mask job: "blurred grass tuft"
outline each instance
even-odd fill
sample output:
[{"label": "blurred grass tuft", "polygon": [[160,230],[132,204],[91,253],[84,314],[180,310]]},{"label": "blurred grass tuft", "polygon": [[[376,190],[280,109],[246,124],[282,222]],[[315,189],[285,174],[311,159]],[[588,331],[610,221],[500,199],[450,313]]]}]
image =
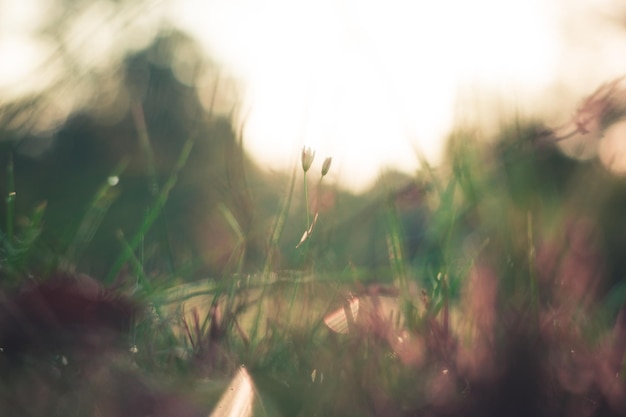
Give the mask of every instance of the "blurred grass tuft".
[{"label": "blurred grass tuft", "polygon": [[[598,163],[573,160],[562,152],[561,145],[576,134],[562,138],[536,121],[517,119],[504,123],[496,138],[484,138],[477,130],[459,128],[450,135],[445,163],[433,168],[417,153],[423,167],[413,176],[387,172],[368,193],[356,197],[331,185],[309,189],[307,183],[315,151],[306,148],[301,155],[303,182],[299,189],[296,165],[290,175],[272,176],[248,161],[232,130],[232,120],[201,113],[198,134],[188,125],[187,109],[164,125],[157,124],[169,113],[197,105],[197,96],[158,65],[150,70],[164,78],[150,88],[177,90],[181,108],[151,100],[134,101],[120,132],[132,125],[139,148],[109,139],[87,143],[72,136],[59,144],[57,169],[70,161],[80,168],[61,178],[43,202],[24,208],[21,195],[30,203],[41,197],[25,179],[38,164],[9,155],[3,189],[6,217],[0,240],[0,405],[17,415],[29,415],[23,397],[50,407],[51,415],[61,415],[75,405],[76,415],[147,415],[176,392],[201,411],[189,415],[380,416],[623,415],[626,411],[626,384],[623,376],[626,344],[624,264],[626,184]],[[94,317],[98,327],[125,313],[123,333],[117,327],[91,333],[84,326],[76,331],[76,317]],[[99,258],[106,258],[106,271],[96,280],[78,274]],[[84,205],[74,186],[95,178]],[[41,334],[53,334],[63,342],[46,352]],[[14,340],[33,342],[25,352],[10,352]],[[111,341],[111,350],[95,356],[94,344]],[[76,314],[64,314],[76,306],[72,296],[89,304]],[[156,126],[176,132],[150,138]],[[137,56],[134,65],[143,68],[153,64]],[[331,166],[329,157],[322,163],[322,178]],[[106,154],[111,164],[93,167]],[[120,402],[117,414],[104,404]],[[60,302],[43,290],[69,298]],[[102,244],[113,236],[115,245]]]}]

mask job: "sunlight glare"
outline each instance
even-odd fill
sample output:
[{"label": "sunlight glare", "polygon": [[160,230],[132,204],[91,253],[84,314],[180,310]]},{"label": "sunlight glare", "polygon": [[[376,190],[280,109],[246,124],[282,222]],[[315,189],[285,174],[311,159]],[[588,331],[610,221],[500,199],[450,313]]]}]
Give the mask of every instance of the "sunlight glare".
[{"label": "sunlight glare", "polygon": [[227,388],[214,410],[209,417],[252,417],[254,397],[254,388],[252,379],[243,365],[237,372],[231,383]]},{"label": "sunlight glare", "polygon": [[340,182],[353,189],[362,189],[378,177],[381,169],[391,166],[406,172],[414,172],[418,165],[414,150],[419,149],[434,163],[441,159],[445,136],[453,122],[453,109],[458,88],[468,83],[515,86],[521,91],[542,89],[554,78],[559,46],[549,14],[541,1],[511,2],[480,0],[470,3],[459,0],[423,3],[405,1],[375,2],[344,1],[294,2],[275,0],[261,4],[248,0],[216,2],[202,8],[200,0],[188,0],[185,7],[174,11],[182,22],[203,39],[210,50],[243,81],[246,146],[263,166],[276,170],[290,169],[302,144],[314,146],[320,154],[332,155],[337,163]]}]

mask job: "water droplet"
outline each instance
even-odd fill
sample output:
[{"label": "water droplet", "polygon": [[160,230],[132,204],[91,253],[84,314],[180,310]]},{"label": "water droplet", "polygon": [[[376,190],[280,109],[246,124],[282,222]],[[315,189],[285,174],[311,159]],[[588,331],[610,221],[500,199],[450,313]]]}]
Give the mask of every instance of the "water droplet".
[{"label": "water droplet", "polygon": [[114,186],[118,184],[119,182],[119,177],[117,176],[110,176],[109,178],[108,176],[107,182],[110,186]]},{"label": "water droplet", "polygon": [[130,352],[134,354],[138,352],[138,349],[136,345],[134,345],[130,347]]}]

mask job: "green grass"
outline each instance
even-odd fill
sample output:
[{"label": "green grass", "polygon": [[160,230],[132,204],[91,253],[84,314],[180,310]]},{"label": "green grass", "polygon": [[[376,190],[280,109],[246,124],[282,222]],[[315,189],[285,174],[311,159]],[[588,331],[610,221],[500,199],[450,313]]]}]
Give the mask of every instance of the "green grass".
[{"label": "green grass", "polygon": [[[537,169],[544,155],[539,147],[494,161],[496,147],[468,141],[468,135],[458,131],[451,139],[447,171],[425,166],[412,181],[425,185],[419,204],[428,214],[416,256],[407,256],[407,235],[415,231],[403,229],[402,208],[393,189],[388,189],[382,204],[383,234],[373,237],[384,242],[388,265],[375,271],[348,262],[335,269],[316,258],[320,244],[328,244],[326,251],[351,251],[318,239],[324,232],[309,211],[306,168],[302,187],[306,221],[299,268],[278,271],[276,260],[284,246],[296,247],[297,241],[285,243],[285,230],[296,199],[298,170],[294,169],[271,228],[267,231],[267,253],[258,273],[244,273],[245,243],[249,239],[234,210],[224,203],[218,204],[222,219],[236,237],[228,274],[193,281],[175,271],[153,273],[149,257],[171,256],[166,247],[147,256],[143,251],[151,229],[160,216],[193,149],[194,138],[186,142],[168,178],[155,195],[136,233],[129,238],[118,229],[119,255],[102,283],[111,284],[143,305],[143,313],[135,318],[127,336],[128,349],[123,358],[130,370],[182,389],[210,413],[230,387],[253,403],[254,415],[291,416],[517,415],[515,410],[536,411],[543,407],[567,410],[584,401],[592,401],[599,413],[625,398],[620,364],[608,363],[604,353],[615,340],[610,326],[625,297],[623,283],[591,298],[592,284],[582,293],[550,264],[564,269],[568,263],[581,262],[570,274],[593,267],[557,236],[567,232],[569,217],[583,215],[568,205],[569,195],[554,204],[553,195],[541,188],[539,175],[550,175],[550,167]],[[38,207],[16,228],[14,177],[9,164],[6,224],[2,234],[0,271],[6,287],[16,287],[32,270],[33,259],[44,256],[51,265],[72,270],[115,197],[115,187],[106,181],[97,192],[62,260],[49,261],[52,252],[38,239],[45,222],[45,205]],[[515,129],[503,133],[503,156],[512,147],[527,147],[527,132]],[[348,329],[340,334],[329,323],[332,314]],[[602,384],[608,368],[614,371],[613,389]],[[109,174],[124,181],[124,163]],[[359,313],[352,315],[350,300],[359,299]],[[126,265],[133,281],[118,279]],[[589,373],[595,375],[576,389],[572,386]],[[150,155],[148,136],[141,141]],[[549,398],[533,393],[534,385]],[[375,285],[365,279],[376,274]],[[528,369],[515,367],[520,360]],[[623,345],[616,354],[623,359]],[[148,172],[147,181],[157,180]]]}]

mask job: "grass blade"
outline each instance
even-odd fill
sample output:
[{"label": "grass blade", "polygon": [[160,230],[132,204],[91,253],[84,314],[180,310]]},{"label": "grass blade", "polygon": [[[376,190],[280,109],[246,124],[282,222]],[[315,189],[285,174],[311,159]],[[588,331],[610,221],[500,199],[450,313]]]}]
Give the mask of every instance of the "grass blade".
[{"label": "grass blade", "polygon": [[128,161],[124,160],[118,164],[111,174],[96,193],[90,205],[81,222],[75,235],[66,252],[65,258],[67,262],[77,263],[80,259],[81,254],[89,244],[101,224],[111,205],[117,199],[118,194],[115,188],[118,178],[126,168]]},{"label": "grass blade", "polygon": [[287,219],[293,196],[295,187],[297,168],[297,164],[295,164],[292,173],[289,186],[289,190],[281,208],[281,210],[275,221],[272,231],[269,243],[268,255],[267,256],[263,272],[263,277],[266,279],[269,275],[273,262],[273,258],[274,252],[278,250],[278,244],[283,231],[286,220]]},{"label": "grass blade", "polygon": [[[176,184],[180,170],[184,167],[189,157],[195,141],[194,139],[189,139],[185,144],[170,176],[160,191],[153,206],[148,211],[139,230],[130,241],[130,249],[134,252],[142,241],[144,236],[150,229],[160,214],[164,206],[168,199],[169,194]],[[104,282],[110,284],[119,273],[125,263],[129,260],[128,251],[124,251],[116,261],[106,278]]]},{"label": "grass blade", "polygon": [[7,168],[7,185],[8,191],[6,199],[7,211],[6,225],[7,229],[7,238],[9,242],[13,241],[14,234],[15,200],[16,197],[14,179],[14,166],[13,159],[12,155],[9,155],[9,160]]}]

